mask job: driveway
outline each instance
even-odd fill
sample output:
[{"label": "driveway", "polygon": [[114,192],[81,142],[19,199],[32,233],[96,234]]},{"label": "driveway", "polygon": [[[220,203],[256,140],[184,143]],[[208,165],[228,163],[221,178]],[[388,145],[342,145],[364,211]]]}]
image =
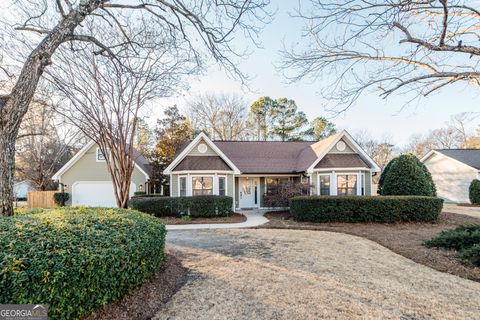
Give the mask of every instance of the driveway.
[{"label": "driveway", "polygon": [[204,230],[170,231],[168,235],[168,249],[177,251],[186,267],[190,269],[187,282],[158,313],[154,319],[375,319],[480,319],[479,283],[436,271],[398,255],[371,241],[357,237],[338,233],[289,230],[236,229],[232,230]]},{"label": "driveway", "polygon": [[462,206],[455,204],[445,203],[443,207],[443,211],[446,212],[454,213],[472,216],[473,217],[480,218],[480,207],[468,206]]}]

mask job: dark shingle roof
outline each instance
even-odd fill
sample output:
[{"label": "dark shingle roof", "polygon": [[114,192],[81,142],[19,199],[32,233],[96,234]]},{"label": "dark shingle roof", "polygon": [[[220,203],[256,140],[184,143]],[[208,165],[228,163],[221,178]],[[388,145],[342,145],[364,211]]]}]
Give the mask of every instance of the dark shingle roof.
[{"label": "dark shingle roof", "polygon": [[449,157],[461,162],[474,168],[480,170],[480,149],[436,149],[436,151]]},{"label": "dark shingle roof", "polygon": [[224,171],[232,170],[225,162],[220,156],[187,156],[175,167],[175,171],[190,170],[226,170]]},{"label": "dark shingle roof", "polygon": [[326,154],[322,159],[315,167],[316,168],[367,168],[369,167],[358,154]]}]

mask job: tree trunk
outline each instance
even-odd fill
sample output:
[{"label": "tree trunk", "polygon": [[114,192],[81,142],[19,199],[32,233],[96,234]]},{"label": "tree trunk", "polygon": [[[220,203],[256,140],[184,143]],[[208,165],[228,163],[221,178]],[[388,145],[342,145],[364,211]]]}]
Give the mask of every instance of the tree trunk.
[{"label": "tree trunk", "polygon": [[0,207],[0,216],[6,216],[13,215],[13,186],[15,147],[16,138],[22,120],[36,91],[37,86],[46,66],[50,64],[50,58],[61,44],[67,40],[72,35],[74,30],[85,18],[88,15],[98,7],[104,1],[98,0],[90,0],[76,9],[74,9],[60,21],[58,25],[49,33],[31,53],[25,62],[18,78],[12,90],[8,96],[0,96]]},{"label": "tree trunk", "polygon": [[13,186],[15,167],[15,138],[11,138],[8,133],[5,133],[3,129],[0,133],[0,216],[8,216],[13,215],[13,209],[14,197]]}]

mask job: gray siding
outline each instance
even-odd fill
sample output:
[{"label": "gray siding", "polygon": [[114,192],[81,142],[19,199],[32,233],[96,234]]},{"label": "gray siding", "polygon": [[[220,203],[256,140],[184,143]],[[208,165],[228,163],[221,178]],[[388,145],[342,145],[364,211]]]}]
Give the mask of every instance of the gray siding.
[{"label": "gray siding", "polygon": [[346,145],[346,146],[345,150],[341,151],[340,151],[336,148],[336,144],[328,153],[355,153],[355,151],[351,148],[347,142],[342,139],[339,141],[343,141]]},{"label": "gray siding", "polygon": [[[202,155],[208,156],[217,155],[217,154],[202,138],[193,148],[188,154],[188,155],[192,156],[204,156]],[[200,153],[198,150],[198,145],[204,143],[207,147],[207,151],[204,153]]]},{"label": "gray siding", "polygon": [[[64,173],[60,177],[62,183],[66,185],[69,192],[71,192],[73,183],[80,181],[90,182],[103,181],[111,181],[106,162],[96,162],[96,150],[98,146],[95,144],[75,163]],[[138,190],[139,185],[144,185],[147,180],[146,176],[135,166],[132,175],[132,181]],[[71,194],[70,201],[66,204],[71,205]]]}]

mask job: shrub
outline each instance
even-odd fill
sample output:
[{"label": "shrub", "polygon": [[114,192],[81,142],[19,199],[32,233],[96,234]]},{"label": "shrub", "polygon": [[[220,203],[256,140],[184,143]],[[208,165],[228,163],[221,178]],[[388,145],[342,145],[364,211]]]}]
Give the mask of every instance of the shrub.
[{"label": "shrub", "polygon": [[381,195],[407,195],[430,196],[436,196],[436,189],[431,175],[425,165],[418,160],[413,154],[404,154],[392,160],[390,166],[387,170],[382,181],[381,189]]},{"label": "shrub", "polygon": [[385,179],[386,175],[387,175],[390,170],[390,169],[394,164],[398,157],[397,157],[388,162],[388,163],[382,171],[378,182],[378,188],[377,192],[380,196],[382,193],[383,186]]},{"label": "shrub", "polygon": [[311,187],[309,184],[301,183],[297,183],[289,181],[282,183],[269,185],[269,191],[264,197],[264,207],[288,207],[291,198],[298,196],[307,195],[309,192]]},{"label": "shrub", "polygon": [[461,259],[470,261],[473,265],[480,266],[480,243],[477,243],[471,247],[460,252],[459,255]]},{"label": "shrub", "polygon": [[149,278],[157,271],[160,263],[164,258],[165,226],[160,220],[135,211],[120,209],[85,208],[81,211],[75,208],[61,209],[46,209],[36,214],[26,214],[0,219],[0,287],[0,304],[24,304],[49,303],[49,315],[51,319],[78,319],[88,314],[95,309],[111,301],[119,299]]},{"label": "shrub", "polygon": [[438,236],[432,239],[425,242],[426,245],[430,247],[437,247],[460,250],[468,248],[476,244],[480,244],[480,225],[464,225],[458,227],[454,229],[442,231]]},{"label": "shrub", "polygon": [[145,196],[146,194],[146,192],[144,191],[136,191],[135,193],[134,191],[134,196]]},{"label": "shrub", "polygon": [[143,212],[151,214],[157,217],[170,216],[176,216],[189,213],[193,217],[204,217],[225,216],[229,216],[231,212],[233,204],[233,197],[212,195],[205,195],[203,196],[177,197],[135,197],[129,200],[129,207]]},{"label": "shrub", "polygon": [[290,211],[295,220],[301,221],[320,222],[370,222],[391,223],[396,222],[431,221],[435,221],[440,213],[443,205],[443,200],[435,197],[415,196],[308,196],[306,197],[296,197],[291,200]]},{"label": "shrub", "polygon": [[59,206],[65,206],[65,204],[69,199],[69,193],[63,192],[56,192],[58,193],[54,193],[54,202]]},{"label": "shrub", "polygon": [[469,198],[471,203],[474,204],[480,204],[480,180],[476,179],[474,179],[471,183],[469,187]]}]

